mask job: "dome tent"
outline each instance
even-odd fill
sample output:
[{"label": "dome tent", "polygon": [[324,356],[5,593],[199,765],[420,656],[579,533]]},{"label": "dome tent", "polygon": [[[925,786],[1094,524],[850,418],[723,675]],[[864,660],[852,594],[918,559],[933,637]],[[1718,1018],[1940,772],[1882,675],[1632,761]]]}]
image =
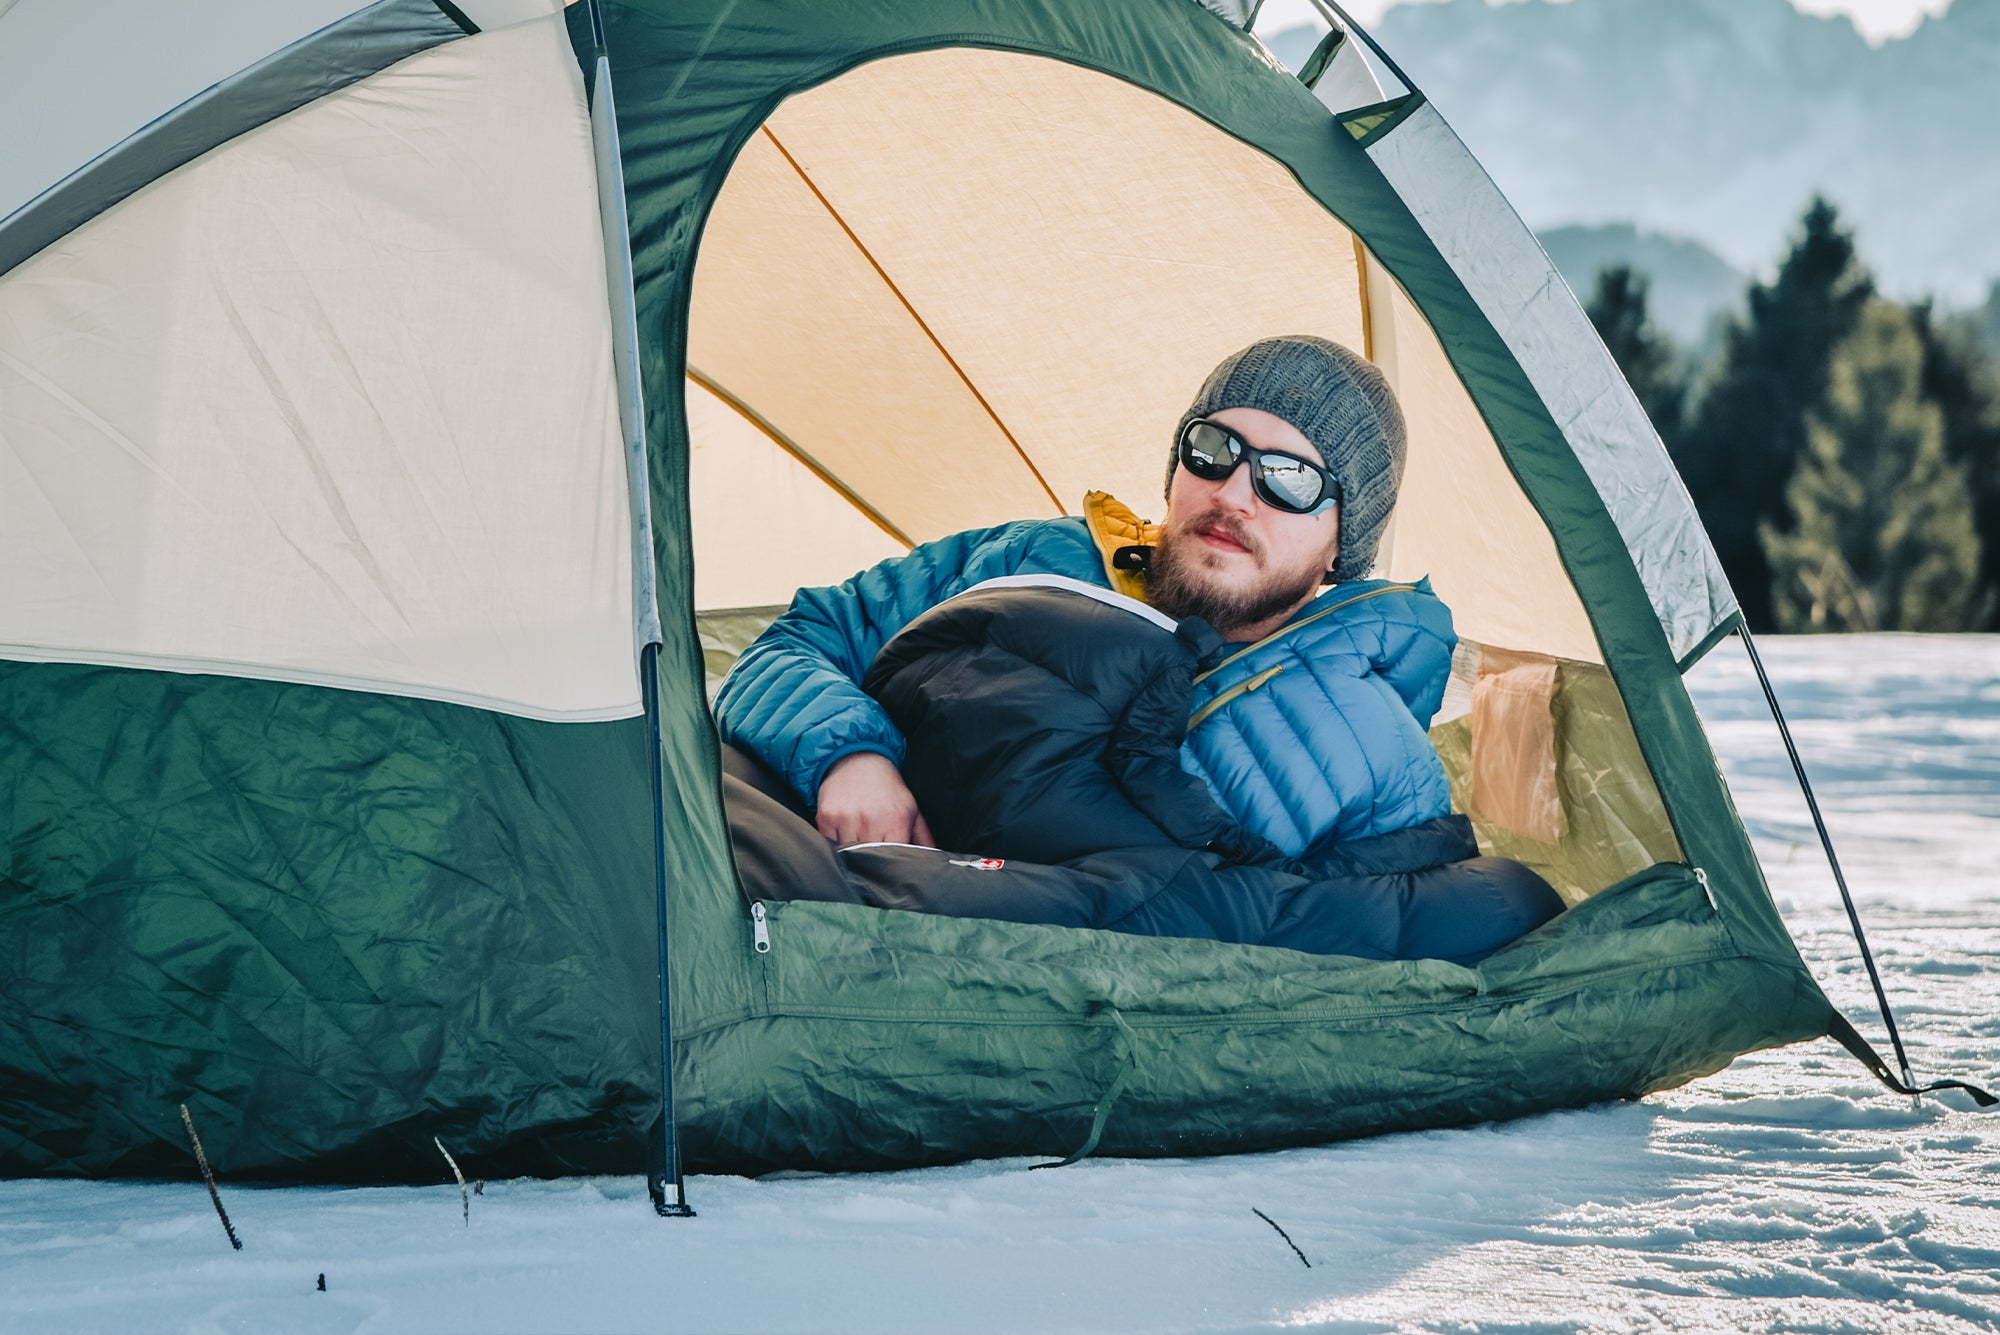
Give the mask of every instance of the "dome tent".
[{"label": "dome tent", "polygon": [[[941,920],[803,902],[764,907],[765,951],[710,973],[690,961],[677,1028],[694,1053],[680,1108],[691,1160],[742,1167],[876,1167],[993,1153],[1181,1153],[1298,1143],[1394,1127],[1476,1120],[1676,1084],[1757,1046],[1825,1033],[1828,1012],[1777,918],[1678,675],[1731,621],[1735,606],[1657,437],[1538,247],[1422,100],[1385,101],[1351,57],[1328,74],[1363,105],[1336,111],[1263,56],[1254,41],[1191,4],[885,12],[864,8],[766,24],[734,8],[612,11],[641,310],[660,310],[666,341],[646,394],[669,433],[675,391],[687,390],[697,605],[776,603],[794,586],[850,574],[772,535],[842,533],[833,515],[859,512],[897,545],[1023,514],[1059,513],[1095,484],[1143,501],[1157,486],[1165,435],[1209,365],[1262,332],[1308,327],[1364,350],[1388,372],[1411,418],[1411,465],[1378,574],[1431,577],[1467,636],[1495,666],[1554,667],[1564,828],[1546,841],[1482,821],[1482,842],[1535,863],[1578,907],[1482,968],[1308,960],[1263,950]],[[746,458],[759,458],[790,507],[745,530],[720,573],[703,566],[703,523]],[[1438,735],[1462,795],[1473,767],[1470,714]],[[676,777],[685,790],[713,770],[705,754]],[[683,505],[655,479],[658,512]]]},{"label": "dome tent", "polygon": [[[619,155],[592,159],[613,138],[584,6],[382,0],[273,52],[126,138],[77,139],[80,168],[0,224],[0,830],[0,1167],[19,1174],[177,1172],[183,1100],[227,1173],[272,1178],[429,1178],[437,1135],[486,1173],[634,1170],[661,1111],[655,872],[670,886],[672,1049],[680,1150],[697,1169],[872,1168],[1005,1153],[1214,1153],[1493,1118],[1667,1087],[1838,1023],[1781,925],[1679,676],[1734,620],[1734,602],[1657,437],[1532,239],[1420,95],[1383,96],[1352,43],[1329,44],[1316,97],[1225,15],[1179,0],[799,4],[794,0],[607,3]],[[1260,333],[1322,331],[1383,365],[1411,415],[1410,473],[1381,570],[1432,577],[1466,634],[1464,710],[1435,734],[1484,843],[1542,868],[1574,907],[1480,967],[1351,960],[809,903],[747,906],[730,867],[704,676],[791,591],[955,528],[1071,509],[1092,486],[1149,498],[1172,423],[1208,365]]]}]

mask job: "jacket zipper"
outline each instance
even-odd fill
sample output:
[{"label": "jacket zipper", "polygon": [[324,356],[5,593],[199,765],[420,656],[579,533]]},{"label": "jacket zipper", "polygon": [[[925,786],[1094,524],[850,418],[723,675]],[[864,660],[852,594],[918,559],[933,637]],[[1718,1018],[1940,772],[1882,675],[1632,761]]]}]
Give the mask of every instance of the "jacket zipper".
[{"label": "jacket zipper", "polygon": [[1189,721],[1188,728],[1190,732],[1226,705],[1238,698],[1259,689],[1282,672],[1285,668],[1281,663],[1225,690],[1195,711]]},{"label": "jacket zipper", "polygon": [[753,901],[750,910],[754,950],[758,953],[769,953],[771,949],[765,905],[763,901]]}]

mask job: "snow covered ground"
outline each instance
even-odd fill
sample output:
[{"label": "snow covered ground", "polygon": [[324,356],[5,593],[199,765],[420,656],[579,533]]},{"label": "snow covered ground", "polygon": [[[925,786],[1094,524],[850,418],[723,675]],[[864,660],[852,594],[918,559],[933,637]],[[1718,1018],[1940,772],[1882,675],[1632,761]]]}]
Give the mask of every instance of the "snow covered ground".
[{"label": "snow covered ground", "polygon": [[[232,1253],[200,1185],[0,1181],[0,1331],[694,1330],[699,1331],[1642,1331],[1970,1332],[2000,1330],[2000,1120],[1954,1095],[1912,1103],[1888,1094],[1836,1046],[1825,1041],[1747,1058],[1717,1076],[1660,1097],[1466,1129],[1385,1137],[1310,1150],[1196,1161],[1095,1161],[1039,1174],[1012,1160],[882,1175],[690,1180],[697,1220],[656,1221],[638,1178],[488,1183],[462,1223],[458,1189],[251,1189],[222,1185],[245,1249]],[[1763,645],[1839,844],[1920,1076],[2000,1077],[2000,637],[1771,640]],[[1788,921],[1835,1001],[1880,1045],[1880,1023],[1804,807],[1734,641],[1696,670],[1697,694]]]}]

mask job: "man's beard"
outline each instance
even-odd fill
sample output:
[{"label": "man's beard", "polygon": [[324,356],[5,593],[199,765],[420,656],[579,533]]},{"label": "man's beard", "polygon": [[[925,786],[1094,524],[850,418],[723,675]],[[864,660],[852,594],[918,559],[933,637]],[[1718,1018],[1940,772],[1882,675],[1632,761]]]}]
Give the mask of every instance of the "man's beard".
[{"label": "man's beard", "polygon": [[1244,526],[1224,515],[1206,515],[1164,533],[1147,566],[1146,600],[1157,610],[1177,619],[1197,616],[1225,637],[1288,612],[1303,602],[1321,585],[1325,569],[1316,563],[1300,571],[1264,571],[1255,586],[1241,590],[1227,588],[1203,561],[1202,531],[1220,532],[1245,548],[1254,557],[1263,557],[1262,545]]}]

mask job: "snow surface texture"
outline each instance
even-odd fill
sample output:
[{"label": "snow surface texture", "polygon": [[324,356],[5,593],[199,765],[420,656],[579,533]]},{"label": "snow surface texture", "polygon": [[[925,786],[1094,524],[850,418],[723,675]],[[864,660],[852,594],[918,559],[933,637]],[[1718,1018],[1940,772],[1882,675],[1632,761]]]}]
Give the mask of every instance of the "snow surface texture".
[{"label": "snow surface texture", "polygon": [[[638,1178],[486,1183],[466,1223],[443,1160],[435,1189],[273,1189],[221,1188],[245,1249],[233,1254],[193,1169],[186,1184],[0,1181],[0,1330],[47,1331],[1170,1331],[1513,1332],[1634,1331],[1972,1332],[2000,1329],[2000,1116],[1975,1113],[1958,1094],[1912,1102],[1890,1095],[1829,1040],[1742,1059],[1726,1072],[1665,1096],[1465,1129],[1391,1136],[1308,1150],[1192,1161],[1097,1161],[1034,1174],[1019,1160],[877,1175],[691,1179],[696,1220],[656,1220]],[[2000,1083],[2000,653],[2000,637],[1888,637],[1773,640],[1763,646],[1837,839],[1918,1072]],[[1824,860],[1739,646],[1728,641],[1695,671],[1693,685],[1788,922],[1833,997],[1880,1046],[1883,1035]],[[1309,1267],[1255,1210],[1285,1229]]]}]

